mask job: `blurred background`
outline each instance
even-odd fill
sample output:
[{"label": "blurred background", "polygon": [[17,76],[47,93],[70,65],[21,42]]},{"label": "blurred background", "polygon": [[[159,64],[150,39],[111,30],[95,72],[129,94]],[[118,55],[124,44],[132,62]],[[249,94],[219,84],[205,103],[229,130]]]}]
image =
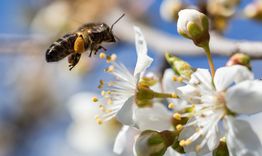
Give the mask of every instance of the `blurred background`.
[{"label": "blurred background", "polygon": [[[98,112],[98,106],[91,103],[91,97],[100,93],[98,87],[100,79],[108,79],[107,73],[102,72],[107,65],[97,57],[89,58],[87,52],[80,62],[72,71],[68,70],[67,58],[57,63],[45,63],[45,51],[54,41],[64,34],[75,30],[84,23],[91,22],[106,22],[109,26],[123,13],[127,14],[114,28],[115,34],[122,40],[115,44],[106,45],[108,54],[117,54],[119,61],[124,63],[132,71],[136,62],[136,56],[134,44],[134,35],[131,29],[133,25],[141,25],[142,31],[155,33],[154,38],[149,40],[149,54],[154,60],[153,65],[150,70],[160,74],[165,67],[164,55],[165,45],[161,37],[168,37],[183,40],[177,33],[176,26],[177,10],[188,7],[198,8],[209,15],[212,22],[212,31],[225,38],[237,40],[246,40],[253,42],[262,40],[262,6],[260,1],[246,0],[232,2],[235,0],[217,0],[210,1],[200,0],[181,0],[178,6],[175,0],[46,0],[1,0],[0,5],[0,112],[0,156],[55,156],[59,155],[68,156],[91,156],[96,155],[105,156],[114,155],[112,151],[114,140],[121,126],[115,121],[109,122],[101,126],[96,124],[94,117]],[[181,51],[177,54],[195,67],[209,68],[205,56],[192,53],[189,56],[186,50],[184,55]],[[256,78],[262,78],[262,61],[256,59],[251,62]],[[216,68],[225,65],[232,51],[226,55],[215,55],[214,59]],[[122,155],[132,155],[131,148]],[[164,47],[150,46],[160,44]],[[175,43],[171,43],[175,46],[182,46]],[[175,54],[176,50],[168,49]],[[164,2],[169,4],[164,6]],[[252,9],[251,4],[255,4]],[[174,1],[169,3],[165,1]]]}]

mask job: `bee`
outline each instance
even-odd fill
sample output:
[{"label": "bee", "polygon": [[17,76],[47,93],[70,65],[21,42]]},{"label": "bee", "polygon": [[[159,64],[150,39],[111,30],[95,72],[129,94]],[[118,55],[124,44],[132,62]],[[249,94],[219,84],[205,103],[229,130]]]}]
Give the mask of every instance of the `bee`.
[{"label": "bee", "polygon": [[46,61],[49,62],[56,62],[61,60],[67,56],[68,56],[69,70],[72,70],[78,63],[81,57],[81,54],[86,51],[89,51],[89,57],[91,57],[93,52],[94,52],[95,56],[99,50],[102,49],[106,51],[107,49],[102,46],[102,42],[112,42],[110,43],[116,42],[117,37],[113,34],[112,30],[114,26],[125,14],[123,14],[109,27],[107,24],[103,23],[89,23],[85,24],[78,28],[75,32],[67,34],[60,38],[56,41],[47,49],[46,54]]}]

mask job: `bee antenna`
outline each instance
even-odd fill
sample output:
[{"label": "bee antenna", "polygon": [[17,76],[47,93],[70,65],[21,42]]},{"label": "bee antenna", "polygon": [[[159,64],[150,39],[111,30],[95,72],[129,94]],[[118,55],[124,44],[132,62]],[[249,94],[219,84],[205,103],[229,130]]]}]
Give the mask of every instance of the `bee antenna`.
[{"label": "bee antenna", "polygon": [[112,30],[115,24],[121,20],[125,15],[125,13],[124,13],[112,24],[110,29]]}]

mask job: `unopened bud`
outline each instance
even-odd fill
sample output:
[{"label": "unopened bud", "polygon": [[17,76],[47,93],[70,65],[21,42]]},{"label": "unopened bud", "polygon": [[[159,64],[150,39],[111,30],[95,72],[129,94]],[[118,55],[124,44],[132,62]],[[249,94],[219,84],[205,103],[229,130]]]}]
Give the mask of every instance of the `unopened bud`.
[{"label": "unopened bud", "polygon": [[169,53],[166,53],[165,56],[167,61],[170,65],[177,75],[190,79],[192,73],[194,72],[190,64],[175,56],[173,56]]},{"label": "unopened bud", "polygon": [[175,137],[173,132],[167,131],[160,132],[149,130],[145,130],[147,131],[143,131],[138,137],[135,142],[135,152],[137,156],[160,156],[164,155],[168,147],[173,144],[173,142]]},{"label": "unopened bud", "polygon": [[179,12],[179,16],[177,24],[177,29],[179,34],[183,36],[192,40],[195,44],[196,45],[200,47],[205,47],[208,45],[210,37],[209,32],[209,24],[208,19],[206,15],[196,10],[192,9],[184,9]]},{"label": "unopened bud", "polygon": [[247,5],[244,10],[245,15],[249,18],[252,19],[258,20],[261,21],[262,19],[262,2],[260,1],[256,1],[252,3]]},{"label": "unopened bud", "polygon": [[238,65],[242,65],[247,67],[247,68],[251,69],[250,58],[251,57],[247,55],[242,53],[235,53],[237,54],[232,55],[226,64],[226,66]]},{"label": "unopened bud", "polygon": [[233,16],[236,11],[236,7],[237,7],[240,1],[238,0],[208,0],[207,3],[207,9],[208,13],[214,17],[219,17],[228,18],[232,16]]}]

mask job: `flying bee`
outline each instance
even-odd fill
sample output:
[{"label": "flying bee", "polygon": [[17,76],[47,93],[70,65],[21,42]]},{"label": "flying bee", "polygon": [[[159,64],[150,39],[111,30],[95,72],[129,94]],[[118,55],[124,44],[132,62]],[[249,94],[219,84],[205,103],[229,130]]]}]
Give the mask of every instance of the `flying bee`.
[{"label": "flying bee", "polygon": [[106,51],[107,49],[102,46],[101,43],[104,42],[116,42],[117,37],[113,34],[112,30],[114,26],[125,14],[124,14],[116,20],[110,27],[107,24],[103,23],[88,23],[83,25],[77,29],[77,31],[65,35],[56,41],[47,49],[46,54],[46,61],[49,62],[55,62],[59,61],[67,56],[68,56],[69,70],[72,70],[79,61],[82,53],[89,50],[89,57],[91,57],[93,52],[94,52],[95,56],[99,50],[102,49]]}]

